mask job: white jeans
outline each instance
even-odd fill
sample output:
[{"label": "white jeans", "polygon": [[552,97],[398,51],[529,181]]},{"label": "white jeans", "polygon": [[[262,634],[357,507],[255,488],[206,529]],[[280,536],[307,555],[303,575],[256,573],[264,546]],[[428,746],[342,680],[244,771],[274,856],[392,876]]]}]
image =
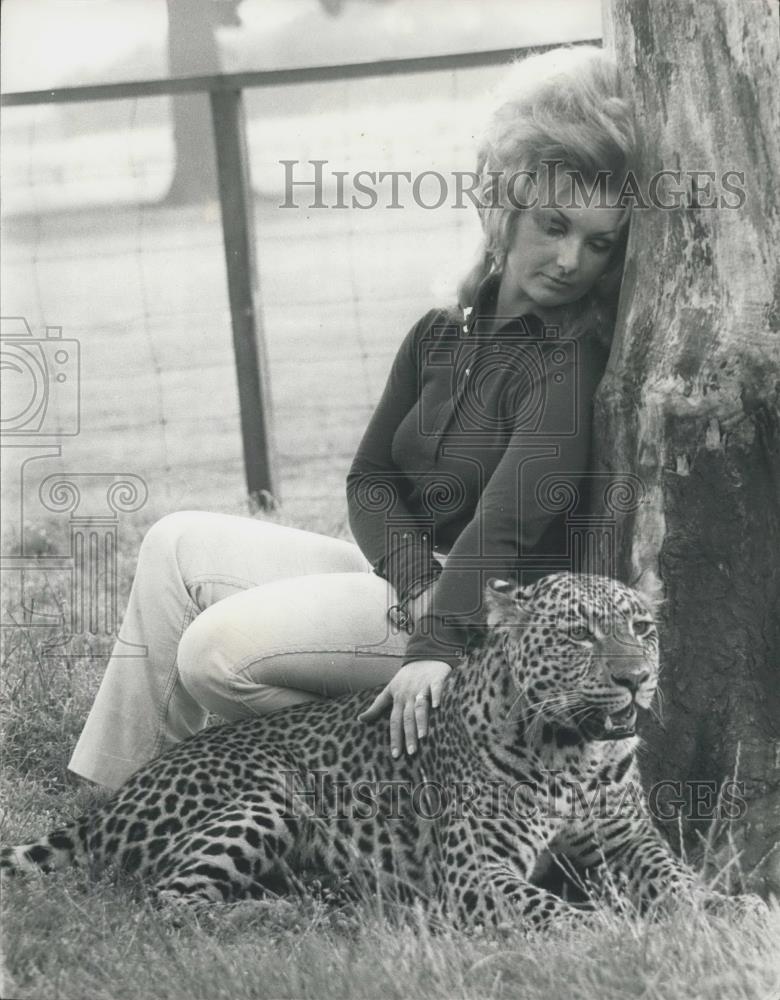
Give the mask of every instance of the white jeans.
[{"label": "white jeans", "polygon": [[[296,704],[387,683],[400,667],[409,635],[390,626],[386,610],[397,598],[389,583],[375,574],[356,544],[251,518],[205,512],[187,511],[167,515],[151,526],[140,547],[136,572],[117,644],[69,765],[73,772],[113,789],[143,764],[204,726],[208,710],[228,720],[236,720]],[[124,642],[147,648],[145,656],[123,656]]]}]

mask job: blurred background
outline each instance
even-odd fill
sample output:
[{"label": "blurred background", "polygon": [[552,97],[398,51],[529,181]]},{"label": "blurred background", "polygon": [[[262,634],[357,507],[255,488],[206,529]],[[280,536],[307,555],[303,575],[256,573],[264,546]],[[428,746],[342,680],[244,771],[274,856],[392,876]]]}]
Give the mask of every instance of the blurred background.
[{"label": "blurred background", "polygon": [[[208,96],[191,94],[3,108],[2,118],[2,308],[4,337],[36,341],[42,368],[68,370],[62,392],[52,380],[37,438],[21,442],[37,451],[21,482],[19,414],[29,413],[35,388],[15,362],[3,363],[3,421],[4,491],[26,492],[24,520],[35,520],[38,483],[53,472],[139,476],[148,489],[142,520],[176,509],[199,508],[245,513],[247,508],[236,374]],[[486,67],[311,84],[293,83],[244,91],[263,328],[267,348],[278,497],[287,520],[338,533],[347,530],[343,479],[398,345],[413,322],[431,306],[451,303],[456,283],[473,258],[479,234],[473,207],[422,208],[406,195],[394,210],[384,187],[372,209],[311,208],[304,189],[286,209],[283,160],[301,161],[299,178],[312,178],[308,160],[326,160],[323,198],[331,207],[336,200],[334,171],[451,171],[473,169],[475,140],[501,67]],[[2,88],[4,93],[119,82],[530,47],[601,38],[598,0],[78,0],[5,0],[2,4]]]}]

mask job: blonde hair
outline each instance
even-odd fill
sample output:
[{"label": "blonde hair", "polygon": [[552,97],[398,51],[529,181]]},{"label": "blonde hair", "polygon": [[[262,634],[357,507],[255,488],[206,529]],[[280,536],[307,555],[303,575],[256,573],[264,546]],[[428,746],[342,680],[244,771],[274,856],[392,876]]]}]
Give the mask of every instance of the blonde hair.
[{"label": "blonde hair", "polygon": [[[481,177],[479,214],[484,234],[478,260],[459,285],[459,305],[472,305],[479,286],[490,273],[500,273],[516,222],[531,185],[535,183],[544,164],[559,162],[562,171],[574,171],[590,184],[605,170],[612,183],[624,181],[634,157],[635,135],[632,107],[621,94],[616,66],[603,51],[590,45],[559,48],[527,57],[513,65],[494,99],[494,109],[477,150],[477,170]],[[586,297],[561,311],[570,330],[572,322],[580,334],[587,327],[610,339],[622,269],[626,230],[625,224],[605,275]],[[512,202],[506,197],[512,185]]]}]

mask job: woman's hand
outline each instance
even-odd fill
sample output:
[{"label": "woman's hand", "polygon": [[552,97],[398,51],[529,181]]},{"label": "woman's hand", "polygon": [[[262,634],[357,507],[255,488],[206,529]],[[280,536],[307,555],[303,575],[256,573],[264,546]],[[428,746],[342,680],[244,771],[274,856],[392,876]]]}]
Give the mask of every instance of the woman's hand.
[{"label": "woman's hand", "polygon": [[388,708],[392,706],[390,721],[391,751],[393,758],[398,758],[404,745],[410,755],[415,753],[419,740],[427,735],[429,706],[434,709],[438,707],[442,690],[451,668],[446,662],[438,660],[419,660],[405,664],[376,698],[369,708],[357,716],[360,721],[370,722],[376,719]]}]

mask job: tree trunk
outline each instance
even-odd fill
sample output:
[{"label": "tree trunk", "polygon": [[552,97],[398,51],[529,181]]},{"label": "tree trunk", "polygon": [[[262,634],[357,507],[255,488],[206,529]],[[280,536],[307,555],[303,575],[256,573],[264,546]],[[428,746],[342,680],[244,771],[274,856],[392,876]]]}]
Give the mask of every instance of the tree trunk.
[{"label": "tree trunk", "polygon": [[[637,106],[641,142],[636,173],[639,193],[650,207],[634,210],[614,348],[595,404],[598,466],[611,473],[632,472],[644,481],[645,497],[633,514],[622,518],[618,534],[616,575],[664,595],[660,619],[664,729],[649,723],[644,769],[649,783],[671,780],[688,782],[683,828],[692,841],[708,831],[707,785],[735,776],[745,785],[746,812],[729,827],[751,885],[780,894],[780,283],[780,118],[778,5],[770,0],[736,3],[732,0],[604,0],[605,45],[616,57],[625,89]],[[681,171],[655,182],[662,170]],[[683,191],[680,205],[673,205],[675,190]]]},{"label": "tree trunk", "polygon": [[[175,154],[174,174],[165,202],[175,204],[201,202],[218,198],[214,142],[208,94],[188,94],[172,97],[172,108]],[[167,0],[169,69],[171,77],[218,74],[220,69],[215,27],[222,25],[239,25],[240,21],[235,11],[238,0]]]}]

